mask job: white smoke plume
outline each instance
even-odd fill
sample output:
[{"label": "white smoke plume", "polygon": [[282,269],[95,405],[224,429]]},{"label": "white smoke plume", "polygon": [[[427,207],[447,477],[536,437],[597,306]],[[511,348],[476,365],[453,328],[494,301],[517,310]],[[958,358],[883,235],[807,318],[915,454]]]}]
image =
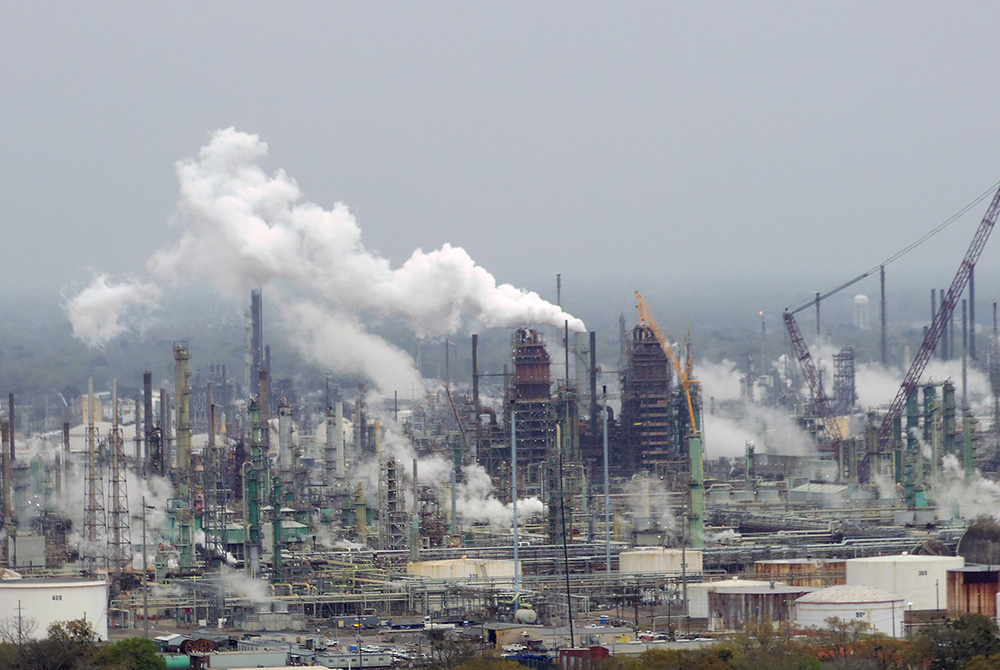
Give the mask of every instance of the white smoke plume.
[{"label": "white smoke plume", "polygon": [[732,361],[725,359],[717,363],[704,360],[695,365],[693,371],[696,378],[701,382],[702,390],[702,397],[707,401],[711,398],[718,400],[735,400],[741,397],[740,377],[742,373]]},{"label": "white smoke plume", "polygon": [[[582,322],[531,292],[497,282],[491,274],[476,264],[464,249],[448,244],[429,252],[418,249],[398,268],[392,268],[389,261],[363,246],[358,221],[345,205],[339,203],[329,210],[305,201],[296,182],[281,169],[270,176],[260,167],[267,155],[267,145],[258,137],[230,128],[216,131],[196,156],[175,165],[181,193],[174,222],[182,229],[178,242],[155,253],[147,265],[152,274],[165,282],[207,281],[225,296],[240,297],[259,285],[277,292],[288,291],[301,298],[284,316],[297,349],[309,355],[326,335],[360,351],[351,358],[343,348],[334,356],[329,345],[312,359],[337,371],[357,372],[359,367],[386,391],[416,376],[412,364],[402,361],[406,354],[364,330],[360,317],[366,313],[404,318],[419,337],[452,335],[467,322],[482,327],[512,327],[527,324],[562,326],[565,320],[573,331],[586,330]],[[123,330],[113,304],[82,299],[98,293],[107,282],[103,278],[68,303],[67,311],[76,332],[99,344]],[[133,290],[146,297],[137,283]],[[302,330],[299,318],[309,319]]]},{"label": "white smoke plume", "polygon": [[942,456],[939,480],[932,485],[932,495],[938,506],[938,515],[943,518],[953,518],[972,519],[981,515],[995,516],[1000,503],[1000,484],[986,478],[977,470],[967,484],[965,480],[965,474],[959,458],[952,454]]},{"label": "white smoke plume", "polygon": [[676,519],[671,506],[671,495],[664,481],[644,473],[634,477],[626,483],[624,489],[628,502],[628,506],[632,513],[633,521],[637,529],[644,530],[654,526],[667,530],[676,530]]},{"label": "white smoke plume", "polygon": [[332,313],[319,304],[306,301],[292,303],[285,311],[285,318],[294,324],[295,331],[289,333],[291,343],[300,355],[328,369],[350,374],[364,374],[380,389],[400,389],[423,388],[412,358],[405,352],[382,339],[371,335],[352,315]]},{"label": "white smoke plume", "polygon": [[[887,368],[876,362],[859,362],[855,366],[855,380],[858,397],[857,404],[862,410],[886,406],[894,399],[908,370],[892,367]],[[957,394],[961,395],[962,364],[960,359],[945,361],[933,358],[927,364],[919,383],[951,381],[955,384]],[[985,407],[992,394],[987,375],[969,363],[966,373],[968,398],[972,408]],[[833,355],[841,350],[827,342],[811,345],[810,350],[818,369],[822,370],[825,391],[829,397],[832,393],[833,367]],[[802,392],[808,396],[809,390],[803,386]]]},{"label": "white smoke plume", "polygon": [[267,582],[249,577],[245,570],[232,570],[223,566],[221,573],[227,596],[232,596],[245,598],[253,602],[268,602],[273,600],[270,586]]},{"label": "white smoke plume", "polygon": [[98,274],[86,288],[71,298],[64,298],[64,309],[71,323],[74,336],[93,347],[100,347],[126,330],[140,326],[150,311],[157,306],[161,290],[153,284],[131,281],[115,283],[104,274]]},{"label": "white smoke plume", "polygon": [[[714,413],[706,409],[703,415],[704,427],[703,433],[706,458],[744,457],[747,442],[753,442],[758,453],[804,456],[816,454],[816,449],[808,433],[801,429],[785,410],[749,403],[739,403],[733,412],[726,412],[721,408]],[[703,397],[720,401],[734,401],[741,398],[741,377],[744,373],[733,362],[726,360],[715,363],[702,360],[695,368],[696,377],[702,382]]]},{"label": "white smoke plume", "polygon": [[798,426],[785,410],[741,402],[738,414],[728,415],[720,412],[704,415],[704,440],[706,457],[713,459],[723,457],[744,457],[747,442],[753,442],[758,454],[765,453],[780,455],[803,456],[816,455],[817,450],[808,433]]},{"label": "white smoke plume", "polygon": [[[478,463],[462,466],[462,477],[456,488],[456,508],[464,523],[487,523],[499,528],[512,527],[513,505],[500,501],[486,472]],[[412,500],[412,463],[417,454],[411,444],[391,419],[383,416],[381,443],[382,460],[392,456],[396,459],[403,497],[408,507]],[[451,480],[452,460],[435,454],[417,458],[417,476],[420,483],[434,488],[440,500],[447,506],[450,499],[446,486]],[[378,490],[378,483],[381,476],[379,465],[373,457],[353,466],[351,473],[352,480],[361,483],[369,500],[374,500]],[[533,496],[519,499],[518,508],[519,519],[523,521],[544,511],[545,507],[541,500]],[[380,403],[373,401],[370,406],[377,407]],[[373,409],[373,416],[378,415],[377,411]]]},{"label": "white smoke plume", "polygon": [[[501,502],[496,496],[489,476],[480,464],[471,464],[463,467],[463,481],[458,484],[456,495],[456,506],[464,522],[486,522],[495,527],[513,527],[513,505]],[[538,497],[518,498],[518,511],[519,525],[528,519],[543,513],[546,507]]]}]

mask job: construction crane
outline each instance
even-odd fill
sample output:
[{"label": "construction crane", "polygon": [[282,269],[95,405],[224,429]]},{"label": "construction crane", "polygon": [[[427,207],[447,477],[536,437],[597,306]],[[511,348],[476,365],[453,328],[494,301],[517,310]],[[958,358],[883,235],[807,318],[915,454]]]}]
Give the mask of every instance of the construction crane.
[{"label": "construction crane", "polygon": [[635,291],[640,325],[648,327],[652,330],[677,375],[686,398],[690,421],[690,430],[697,435],[699,431],[690,388],[692,383],[697,384],[690,377],[690,361],[682,367],[673,349],[672,345],[656,321],[650,309],[639,291]]},{"label": "construction crane", "polygon": [[813,396],[816,412],[823,422],[827,436],[831,444],[831,450],[838,464],[842,461],[840,453],[843,436],[829,400],[824,391],[822,382],[807,345],[793,315],[803,309],[811,303],[794,310],[785,310],[783,314],[785,325],[790,337],[794,353],[799,363]]},{"label": "construction crane", "polygon": [[652,312],[639,291],[635,291],[640,325],[650,328],[654,334],[676,373],[684,394],[689,414],[688,447],[690,466],[689,517],[689,536],[694,547],[704,547],[704,481],[701,433],[692,395],[692,386],[697,397],[698,382],[692,379],[690,345],[683,367],[678,359],[671,344],[654,318]]},{"label": "construction crane", "polygon": [[948,290],[901,385],[880,426],[878,436],[880,448],[887,446],[891,438],[893,421],[900,417],[908,396],[914,391],[951,317],[956,304],[966,287],[974,267],[986,243],[1000,212],[1000,189],[998,189],[991,202]]}]

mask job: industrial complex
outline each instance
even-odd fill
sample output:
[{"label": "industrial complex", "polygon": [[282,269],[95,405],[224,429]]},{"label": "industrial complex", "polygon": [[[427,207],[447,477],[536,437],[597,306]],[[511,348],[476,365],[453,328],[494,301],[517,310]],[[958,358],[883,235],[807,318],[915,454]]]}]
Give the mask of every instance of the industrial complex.
[{"label": "industrial complex", "polygon": [[[251,291],[246,319],[245,367],[238,371],[201,359],[190,341],[173,342],[173,379],[118,380],[110,389],[88,389],[57,415],[22,406],[12,393],[3,412],[0,608],[4,632],[38,638],[54,620],[85,619],[102,640],[119,630],[147,636],[166,625],[174,632],[157,637],[162,649],[187,657],[188,667],[312,664],[346,668],[412,664],[421,637],[438,630],[513,654],[599,646],[615,655],[677,640],[726,635],[754,621],[783,622],[802,629],[824,626],[832,618],[863,622],[866,629],[897,638],[964,612],[997,618],[1000,589],[1000,524],[980,513],[995,497],[968,504],[955,491],[995,490],[1000,412],[1000,350],[995,317],[985,350],[976,351],[974,268],[1000,210],[998,191],[948,291],[932,291],[932,315],[898,392],[877,408],[858,405],[856,354],[850,346],[834,353],[828,388],[796,316],[814,310],[818,335],[823,301],[853,282],[787,310],[784,366],[748,359],[739,399],[718,400],[700,381],[690,336],[675,339],[661,326],[641,293],[620,326],[619,370],[600,369],[596,333],[535,323],[511,329],[503,369],[483,369],[478,334],[470,337],[471,370],[448,369],[441,384],[405,398],[330,379],[320,390],[272,374],[271,348],[264,340],[264,293]],[[808,444],[805,450],[747,442],[741,456],[713,457],[706,418],[743,415],[762,405],[788,418]],[[963,374],[969,369],[983,370],[991,382],[992,412],[973,411]],[[933,358],[962,361],[963,379],[931,379],[924,372]],[[854,300],[858,328],[875,328],[865,295]],[[882,357],[886,356],[884,294],[881,301]],[[379,632],[382,644],[362,644],[362,636]]]}]

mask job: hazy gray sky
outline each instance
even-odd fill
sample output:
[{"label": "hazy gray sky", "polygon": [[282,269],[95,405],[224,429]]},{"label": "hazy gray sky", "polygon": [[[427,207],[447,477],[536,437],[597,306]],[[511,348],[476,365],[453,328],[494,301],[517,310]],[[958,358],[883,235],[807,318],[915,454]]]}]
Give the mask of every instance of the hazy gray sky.
[{"label": "hazy gray sky", "polygon": [[[568,293],[600,283],[653,293],[697,293],[703,285],[753,293],[758,285],[796,295],[827,287],[872,266],[946,218],[1000,178],[999,3],[736,2],[132,3],[36,3],[1,0],[0,5],[0,236],[2,293],[36,290],[56,293],[72,282],[87,284],[93,271],[141,274],[147,258],[178,235],[168,224],[179,196],[174,162],[194,156],[215,129],[233,126],[268,142],[267,172],[283,169],[298,182],[307,199],[328,208],[342,201],[358,215],[364,243],[398,266],[418,247],[462,246],[498,279],[554,296],[554,273],[563,273]],[[894,282],[947,286],[983,212],[984,204],[928,248],[892,269]],[[995,300],[988,282],[1000,256],[1000,239],[983,256],[983,300]]]}]

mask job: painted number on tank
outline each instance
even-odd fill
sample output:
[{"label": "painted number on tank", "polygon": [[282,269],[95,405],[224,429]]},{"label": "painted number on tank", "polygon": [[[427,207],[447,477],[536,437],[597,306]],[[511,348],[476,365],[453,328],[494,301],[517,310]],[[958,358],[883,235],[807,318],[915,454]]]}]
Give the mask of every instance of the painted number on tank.
[{"label": "painted number on tank", "polygon": [[57,601],[61,601],[62,599],[62,595],[53,595],[51,598],[52,600]]},{"label": "painted number on tank", "polygon": [[926,570],[919,570],[918,572],[918,576],[927,576],[927,574],[928,574]]},{"label": "painted number on tank", "polygon": [[856,618],[864,618],[866,614],[866,612],[862,611],[858,611],[854,614]]}]

